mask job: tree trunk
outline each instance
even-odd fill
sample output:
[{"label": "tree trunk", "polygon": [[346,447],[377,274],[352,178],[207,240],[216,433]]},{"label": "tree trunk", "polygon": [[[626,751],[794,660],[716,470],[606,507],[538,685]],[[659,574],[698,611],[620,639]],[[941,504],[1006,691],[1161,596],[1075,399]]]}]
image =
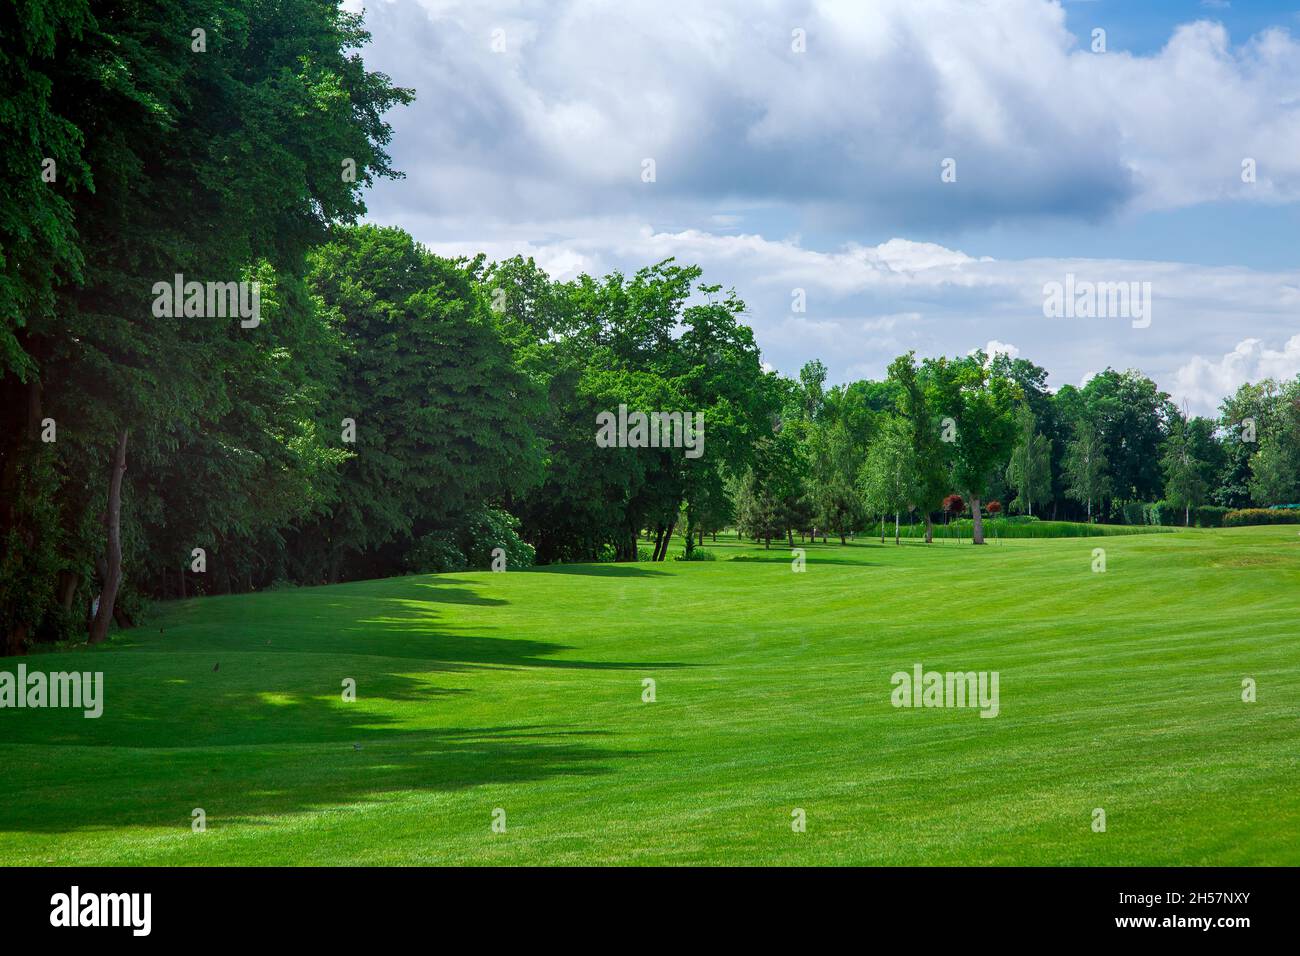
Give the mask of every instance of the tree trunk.
[{"label": "tree trunk", "polygon": [[183,601],[187,597],[186,588],[186,569],[184,564],[180,570],[179,581],[180,579],[180,597]]},{"label": "tree trunk", "polygon": [[667,553],[671,545],[671,539],[675,530],[676,522],[676,517],[670,521],[665,531],[663,543],[660,555],[658,560],[662,561],[666,560]]},{"label": "tree trunk", "polygon": [[71,613],[79,581],[79,575],[72,571],[64,570],[59,572],[58,599],[64,611]]},{"label": "tree trunk", "polygon": [[925,533],[925,543],[929,544],[933,542],[933,526],[931,514],[927,511],[925,514],[925,524],[926,528]]},{"label": "tree trunk", "polygon": [[92,623],[89,640],[92,645],[102,643],[107,637],[110,622],[113,618],[115,603],[122,576],[122,562],[120,524],[121,502],[121,485],[126,466],[127,430],[123,428],[118,437],[118,444],[110,481],[107,520],[107,550],[104,581],[98,611]]},{"label": "tree trunk", "polygon": [[[26,640],[29,628],[27,624],[23,623],[10,628],[6,636],[6,643],[4,649],[4,655],[11,656],[26,654]],[[24,693],[23,689],[19,689],[19,693]]]},{"label": "tree trunk", "polygon": [[787,528],[788,544],[791,549],[794,549],[793,533],[791,528]]},{"label": "tree trunk", "polygon": [[765,550],[770,549],[771,536],[767,535],[764,540],[765,540]]},{"label": "tree trunk", "polygon": [[1190,501],[1185,506],[1185,527],[1190,527]]},{"label": "tree trunk", "polygon": [[973,533],[972,544],[981,545],[985,543],[983,530],[981,510],[981,503],[979,497],[972,497],[971,502],[971,507],[973,519],[973,524],[972,533]]},{"label": "tree trunk", "polygon": [[895,530],[896,546],[901,545],[900,536],[900,519],[899,512],[895,512]]}]

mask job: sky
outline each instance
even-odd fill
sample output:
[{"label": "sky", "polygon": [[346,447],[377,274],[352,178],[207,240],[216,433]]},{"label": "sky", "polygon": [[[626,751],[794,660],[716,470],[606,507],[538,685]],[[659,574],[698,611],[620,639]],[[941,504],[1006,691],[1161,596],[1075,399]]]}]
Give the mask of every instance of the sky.
[{"label": "sky", "polygon": [[[347,0],[365,13],[373,42],[362,51],[369,67],[416,91],[416,102],[391,112],[393,163],[407,178],[378,184],[367,195],[369,222],[400,226],[441,255],[531,256],[556,278],[634,271],[669,257],[703,267],[703,281],[737,289],[767,364],[790,376],[811,358],[826,362],[831,383],[882,377],[890,358],[912,348],[921,356],[1003,350],[1045,367],[1052,387],[1081,383],[1104,368],[1140,368],[1193,414],[1211,414],[1241,382],[1300,374],[1300,2],[1202,0],[944,0],[656,0],[516,2],[431,0]],[[1045,285],[1073,281],[1150,284],[1150,319],[1045,316]]]}]

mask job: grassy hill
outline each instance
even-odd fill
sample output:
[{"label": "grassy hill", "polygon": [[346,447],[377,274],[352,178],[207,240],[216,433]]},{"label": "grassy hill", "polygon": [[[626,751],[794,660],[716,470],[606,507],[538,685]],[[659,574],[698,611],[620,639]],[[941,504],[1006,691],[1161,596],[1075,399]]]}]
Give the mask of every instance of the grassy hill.
[{"label": "grassy hill", "polygon": [[[856,543],[807,546],[807,572],[792,574],[789,551],[719,541],[714,562],[586,566],[413,577],[168,604],[106,648],[30,656],[28,669],[104,671],[105,714],[96,721],[62,710],[0,710],[0,862],[8,864],[658,864],[1300,864],[1300,539],[1295,528],[1271,527],[1076,539],[1005,540],[993,546]],[[894,709],[890,676],[919,663],[930,669],[1000,672],[1000,715],[987,720],[971,709]],[[1244,677],[1258,681],[1258,702],[1240,700]],[[206,811],[207,833],[191,832],[192,809]],[[1097,546],[1106,548],[1107,572],[1090,570]],[[1106,810],[1106,833],[1092,832],[1093,808]],[[793,809],[806,811],[807,832],[791,831]],[[340,699],[346,678],[356,680],[357,702]],[[506,833],[491,830],[495,808],[506,811]],[[642,702],[644,678],[655,680],[656,702]]]}]

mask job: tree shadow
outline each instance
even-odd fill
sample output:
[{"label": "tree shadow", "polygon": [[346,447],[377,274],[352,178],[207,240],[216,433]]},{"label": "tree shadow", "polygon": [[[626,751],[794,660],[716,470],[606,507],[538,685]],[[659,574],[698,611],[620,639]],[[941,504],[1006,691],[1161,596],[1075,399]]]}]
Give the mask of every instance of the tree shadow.
[{"label": "tree shadow", "polygon": [[[821,565],[832,565],[867,568],[881,566],[880,563],[862,560],[839,557],[827,557],[820,554],[810,554],[806,555],[806,564],[810,566]],[[789,566],[793,559],[787,554],[767,556],[740,556],[724,559],[724,563],[768,565],[766,564],[781,564]]]},{"label": "tree shadow", "polygon": [[[602,774],[644,752],[616,748],[607,731],[564,724],[512,723],[508,713],[497,726],[430,727],[444,703],[473,690],[443,684],[442,676],[484,669],[561,669],[645,673],[686,666],[680,662],[575,660],[552,656],[573,650],[566,644],[508,636],[490,622],[493,608],[507,603],[458,587],[465,580],[419,578],[176,602],[150,624],[126,633],[131,644],[48,655],[41,662],[41,671],[103,671],[104,714],[95,720],[66,709],[5,710],[0,729],[0,832],[49,832],[189,825],[190,810],[202,806],[213,823],[381,801],[398,792],[432,792]],[[438,606],[449,602],[483,608],[448,622]],[[355,680],[356,702],[343,701],[344,681]]]},{"label": "tree shadow", "polygon": [[[385,580],[382,589],[375,582],[291,591],[279,591],[172,603],[160,621],[161,635],[151,626],[125,632],[123,646],[151,651],[208,653],[218,663],[221,655],[247,651],[345,656],[374,656],[423,662],[424,669],[452,671],[483,667],[536,667],[583,670],[674,668],[688,665],[669,661],[588,661],[552,656],[573,650],[571,645],[512,636],[506,626],[490,623],[491,617],[453,622],[445,619],[436,605],[449,603],[487,608],[506,606],[509,602],[454,585],[474,583],[454,578],[420,576]],[[256,638],[249,637],[249,622],[255,622]]]},{"label": "tree shadow", "polygon": [[607,735],[600,732],[530,726],[467,727],[414,731],[378,726],[373,714],[363,721],[320,711],[317,716],[331,726],[329,742],[311,744],[286,738],[262,744],[179,748],[60,747],[56,761],[44,746],[25,757],[17,748],[5,748],[9,770],[0,786],[0,831],[47,833],[168,826],[187,831],[195,806],[205,810],[209,827],[235,821],[263,825],[259,818],[382,801],[397,793],[458,791],[480,786],[531,783],[555,777],[592,776],[614,772],[612,763],[651,752],[615,749],[595,743]]},{"label": "tree shadow", "polygon": [[666,572],[656,569],[643,567],[633,563],[623,564],[560,564],[540,566],[530,569],[528,573],[541,573],[583,575],[603,577],[640,577],[667,576]]}]

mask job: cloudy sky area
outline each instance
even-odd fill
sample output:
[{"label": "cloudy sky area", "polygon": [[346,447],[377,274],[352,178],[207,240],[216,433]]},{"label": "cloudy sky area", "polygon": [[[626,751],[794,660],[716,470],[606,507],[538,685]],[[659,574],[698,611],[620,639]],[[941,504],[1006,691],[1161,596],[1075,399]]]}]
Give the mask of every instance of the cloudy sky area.
[{"label": "cloudy sky area", "polygon": [[[879,376],[896,353],[963,354],[976,347],[1009,349],[1049,369],[1054,387],[1110,367],[1143,369],[1195,413],[1210,413],[1239,382],[1300,371],[1300,3],[977,0],[548,2],[364,0],[372,41],[367,64],[417,91],[417,103],[392,113],[394,161],[408,179],[378,185],[369,196],[371,222],[400,225],[441,254],[531,255],[556,277],[634,270],[669,256],[704,267],[704,280],[738,289],[768,363],[789,375],[812,357],[827,362],[833,382]],[[1088,280],[1152,282],[1152,324],[1140,329],[1124,318],[1044,318],[1043,285],[1069,274]],[[956,182],[941,181],[942,162],[956,160]],[[806,312],[791,311],[796,288],[806,290]],[[1106,30],[1104,54],[1091,50],[1097,28]],[[1255,162],[1256,182],[1241,181],[1246,158]],[[655,160],[655,182],[641,180],[646,158]],[[804,31],[805,52],[792,50],[795,30]]]}]

